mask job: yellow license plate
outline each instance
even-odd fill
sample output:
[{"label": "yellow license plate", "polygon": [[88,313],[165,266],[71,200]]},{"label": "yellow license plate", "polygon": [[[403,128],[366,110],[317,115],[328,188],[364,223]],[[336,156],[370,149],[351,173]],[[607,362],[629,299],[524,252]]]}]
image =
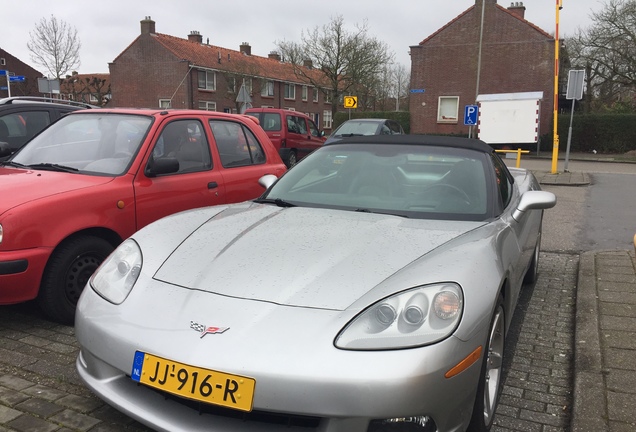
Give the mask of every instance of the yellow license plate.
[{"label": "yellow license plate", "polygon": [[136,351],[133,363],[131,378],[136,381],[172,394],[206,403],[232,408],[243,411],[251,411],[252,407],[255,385],[255,379],[202,368],[184,364],[139,351]]}]

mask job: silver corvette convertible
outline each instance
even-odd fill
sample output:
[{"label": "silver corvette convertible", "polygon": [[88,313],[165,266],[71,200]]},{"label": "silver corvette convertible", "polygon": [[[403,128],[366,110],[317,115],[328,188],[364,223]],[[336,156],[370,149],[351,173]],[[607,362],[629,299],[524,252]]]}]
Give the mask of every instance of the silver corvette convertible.
[{"label": "silver corvette convertible", "polygon": [[76,313],[76,334],[82,348],[76,366],[86,385],[112,406],[158,431],[304,431],[337,432],[487,431],[492,424],[501,382],[505,337],[522,285],[533,282],[537,276],[543,210],[555,206],[555,195],[541,190],[533,174],[521,169],[508,169],[494,151],[480,140],[402,135],[353,138],[319,148],[280,178],[266,175],[260,181],[267,191],[256,201],[189,211],[166,217],[131,236],[103,263],[84,290]]}]

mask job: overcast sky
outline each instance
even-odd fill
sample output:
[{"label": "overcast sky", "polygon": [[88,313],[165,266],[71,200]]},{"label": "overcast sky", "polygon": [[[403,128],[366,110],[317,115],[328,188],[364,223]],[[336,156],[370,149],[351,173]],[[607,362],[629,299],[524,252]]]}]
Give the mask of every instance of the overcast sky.
[{"label": "overcast sky", "polygon": [[[112,0],[100,2],[84,2],[64,0],[32,0],[24,1],[6,0],[2,2],[0,25],[0,47],[42,73],[47,72],[32,61],[26,45],[39,19],[53,15],[76,28],[82,45],[79,73],[107,73],[109,64],[140,34],[140,21],[148,15],[156,22],[156,32],[184,38],[192,31],[199,31],[204,41],[217,46],[238,50],[241,43],[246,42],[252,46],[252,55],[267,56],[270,51],[275,50],[277,41],[300,41],[301,33],[329,23],[334,16],[342,15],[346,26],[352,28],[366,19],[370,35],[386,43],[395,54],[396,61],[410,69],[409,47],[418,43],[473,5],[476,0],[321,0],[317,2],[281,0],[243,0],[239,1],[207,0]],[[591,24],[590,16],[591,12],[601,10],[606,0],[563,0],[563,8],[560,13],[560,38],[566,37],[580,27],[585,28]],[[556,0],[525,0],[526,19],[550,34],[554,34],[556,19]],[[512,1],[497,0],[502,7],[509,7]]]}]

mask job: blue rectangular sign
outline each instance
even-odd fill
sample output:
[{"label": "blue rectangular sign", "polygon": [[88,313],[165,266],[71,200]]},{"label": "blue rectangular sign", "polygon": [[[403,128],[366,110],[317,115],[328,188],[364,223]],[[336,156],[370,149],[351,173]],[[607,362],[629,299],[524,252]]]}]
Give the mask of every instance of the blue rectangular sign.
[{"label": "blue rectangular sign", "polygon": [[6,86],[0,86],[0,90],[8,90],[8,87]]},{"label": "blue rectangular sign", "polygon": [[3,76],[7,74],[7,71],[5,70],[0,70],[0,76]]},{"label": "blue rectangular sign", "polygon": [[410,89],[410,93],[424,93],[425,91],[425,89]]},{"label": "blue rectangular sign", "polygon": [[24,82],[25,80],[25,76],[10,76],[9,79],[10,82]]},{"label": "blue rectangular sign", "polygon": [[477,124],[478,110],[478,105],[466,105],[465,107],[464,124],[465,125],[473,126]]}]

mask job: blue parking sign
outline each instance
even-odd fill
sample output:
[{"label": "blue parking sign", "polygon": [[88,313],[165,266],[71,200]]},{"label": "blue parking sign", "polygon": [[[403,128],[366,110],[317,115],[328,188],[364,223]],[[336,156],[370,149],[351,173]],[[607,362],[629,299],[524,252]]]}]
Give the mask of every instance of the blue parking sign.
[{"label": "blue parking sign", "polygon": [[477,124],[478,112],[478,105],[466,105],[465,107],[464,124],[465,125],[473,126]]}]

